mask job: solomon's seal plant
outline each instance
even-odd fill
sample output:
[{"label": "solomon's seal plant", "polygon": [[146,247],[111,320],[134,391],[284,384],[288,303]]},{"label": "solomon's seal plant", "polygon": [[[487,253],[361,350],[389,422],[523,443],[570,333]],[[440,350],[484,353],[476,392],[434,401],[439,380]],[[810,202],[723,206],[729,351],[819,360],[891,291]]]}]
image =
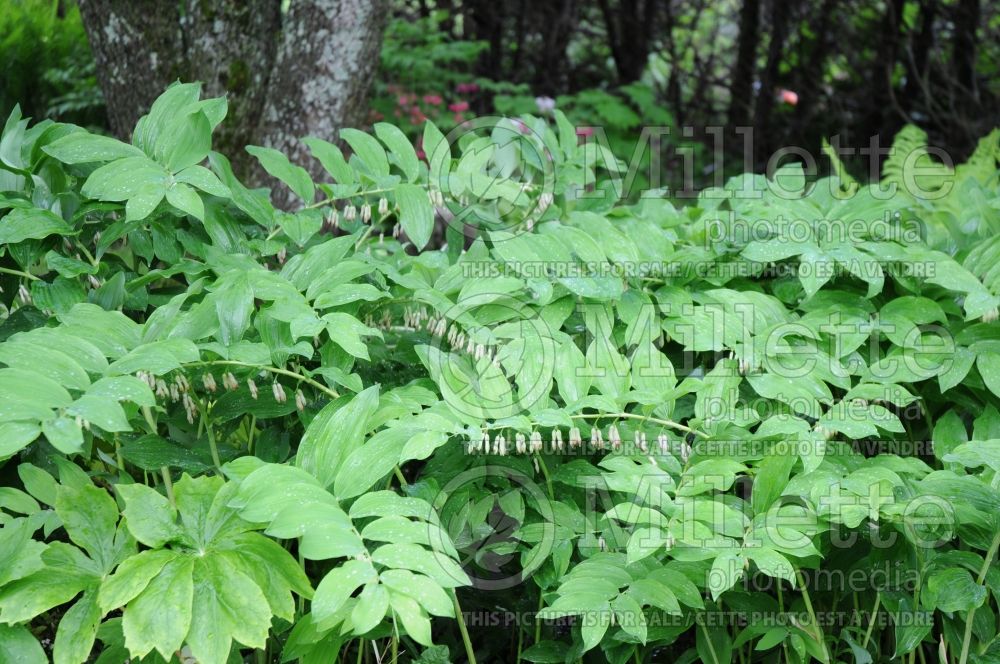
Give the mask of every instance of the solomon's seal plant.
[{"label": "solomon's seal plant", "polygon": [[857,183],[829,150],[832,176],[815,178],[788,164],[770,175],[740,175],[677,209],[661,191],[629,203],[615,198],[624,165],[608,149],[581,138],[561,113],[468,123],[445,135],[427,122],[420,157],[399,128],[341,131],[341,144],[303,138],[330,177],[318,182],[276,150],[249,146],[262,168],[299,199],[293,210],[274,209],[265,190],[246,188],[210,142],[227,109],[223,99],[202,99],[196,84],[176,84],[159,98],[126,143],[48,120],[32,125],[14,110],[0,137],[0,563],[0,661],[286,662],[291,661],[707,662],[928,660],[992,661],[1000,650],[998,635],[1000,512],[999,132],[986,136],[968,162],[951,169],[932,161],[920,130],[905,129],[879,183]]}]

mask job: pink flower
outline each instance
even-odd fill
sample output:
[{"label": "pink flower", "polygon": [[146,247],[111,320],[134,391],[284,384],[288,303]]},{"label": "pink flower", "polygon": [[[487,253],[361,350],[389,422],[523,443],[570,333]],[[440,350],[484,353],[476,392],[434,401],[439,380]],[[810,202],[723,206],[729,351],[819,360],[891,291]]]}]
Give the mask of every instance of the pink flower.
[{"label": "pink flower", "polygon": [[453,121],[458,124],[460,124],[464,122],[464,116],[460,113],[455,113],[453,117]]},{"label": "pink flower", "polygon": [[588,137],[594,135],[594,128],[589,126],[585,126],[583,127],[577,127],[575,132],[577,136],[582,137]]},{"label": "pink flower", "polygon": [[477,92],[479,90],[479,86],[476,83],[470,82],[466,83],[461,83],[456,86],[456,91],[461,94],[465,94]]},{"label": "pink flower", "polygon": [[460,113],[469,110],[469,103],[466,101],[459,101],[454,103],[453,103],[448,106],[449,110],[455,113]]},{"label": "pink flower", "polygon": [[519,119],[514,119],[512,122],[518,129],[521,133],[526,135],[532,132],[525,123]]},{"label": "pink flower", "polygon": [[424,95],[423,100],[426,104],[437,106],[442,104],[443,100],[441,96],[434,94],[427,94],[429,95]]},{"label": "pink flower", "polygon": [[798,101],[798,94],[794,91],[785,89],[781,89],[778,94],[779,100],[783,103],[793,106],[797,105]]}]

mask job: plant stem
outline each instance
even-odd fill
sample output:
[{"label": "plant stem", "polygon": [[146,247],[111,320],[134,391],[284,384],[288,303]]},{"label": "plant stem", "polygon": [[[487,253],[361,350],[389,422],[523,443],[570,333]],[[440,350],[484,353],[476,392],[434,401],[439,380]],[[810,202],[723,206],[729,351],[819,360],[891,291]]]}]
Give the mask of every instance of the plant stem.
[{"label": "plant stem", "polygon": [[468,664],[476,664],[476,659],[462,611],[457,595],[457,591],[452,588],[452,594],[456,617],[468,660]]},{"label": "plant stem", "polygon": [[[971,640],[974,618],[977,608],[974,606],[969,610],[967,615],[959,664],[966,664],[968,657]],[[977,579],[977,584],[982,586],[987,573],[1000,546],[1000,532],[998,532],[992,541],[991,545]]]},{"label": "plant stem", "polygon": [[633,419],[651,422],[657,424],[703,437],[708,438],[708,434],[671,420],[658,418],[631,413],[620,413],[584,414],[571,415],[571,419],[610,419],[614,418],[625,419]]},{"label": "plant stem", "polygon": [[172,507],[176,508],[176,504],[174,495],[173,486],[168,466],[163,466],[161,469],[161,473],[168,499]]},{"label": "plant stem", "polygon": [[549,499],[553,501],[555,500],[553,486],[551,478],[544,460],[539,454],[536,454],[536,458],[539,462],[539,466],[545,478],[547,487],[547,491],[549,495]]},{"label": "plant stem", "polygon": [[213,360],[211,361],[202,361],[190,363],[186,366],[204,366],[217,365],[236,366],[252,368],[276,374],[284,375],[306,383],[322,391],[333,398],[339,398],[340,396],[338,392],[306,376],[289,370],[271,366],[258,365],[232,360]]},{"label": "plant stem", "polygon": [[877,591],[875,601],[869,621],[869,624],[863,641],[861,645],[862,649],[866,649],[867,645],[869,642],[874,626],[876,616],[880,606],[881,599],[881,595],[880,591]]},{"label": "plant stem", "polygon": [[814,636],[823,653],[823,661],[829,664],[829,654],[827,650],[822,630],[816,617],[810,597],[803,577],[800,570],[796,570],[796,576],[802,589],[803,599],[808,613],[814,629]]},{"label": "plant stem", "polygon": [[221,462],[214,433],[211,422],[203,415],[206,420],[205,425],[205,429],[209,442],[213,463],[221,473]]},{"label": "plant stem", "polygon": [[35,281],[40,280],[40,278],[36,276],[25,271],[17,270],[8,268],[0,267],[0,273],[4,273],[12,275],[17,276],[23,277]]},{"label": "plant stem", "polygon": [[395,476],[399,481],[402,488],[407,488],[408,484],[400,469],[397,464],[394,468],[394,472]]}]

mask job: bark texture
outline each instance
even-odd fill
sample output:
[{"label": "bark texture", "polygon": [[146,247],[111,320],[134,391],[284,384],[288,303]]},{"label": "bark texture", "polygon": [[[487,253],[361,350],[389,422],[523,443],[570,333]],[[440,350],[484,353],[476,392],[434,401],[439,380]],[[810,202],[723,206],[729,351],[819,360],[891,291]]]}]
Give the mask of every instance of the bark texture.
[{"label": "bark texture", "polygon": [[216,148],[230,156],[236,169],[253,182],[262,182],[261,175],[242,148],[249,143],[274,147],[310,169],[318,168],[297,139],[308,134],[335,141],[338,128],[362,124],[387,16],[386,0],[293,0],[285,17],[281,11],[281,0],[182,0],[80,0],[81,13],[97,64],[100,85],[105,96],[112,131],[128,139],[136,122],[161,92],[174,80],[203,81],[206,96],[228,96],[229,112],[215,139]]},{"label": "bark texture", "polygon": [[262,144],[282,151],[299,163],[315,162],[304,157],[308,152],[298,139],[308,134],[334,141],[337,128],[361,124],[366,110],[370,85],[377,68],[379,51],[388,12],[385,0],[314,0],[293,2],[285,21],[275,64],[269,83],[258,135]]}]

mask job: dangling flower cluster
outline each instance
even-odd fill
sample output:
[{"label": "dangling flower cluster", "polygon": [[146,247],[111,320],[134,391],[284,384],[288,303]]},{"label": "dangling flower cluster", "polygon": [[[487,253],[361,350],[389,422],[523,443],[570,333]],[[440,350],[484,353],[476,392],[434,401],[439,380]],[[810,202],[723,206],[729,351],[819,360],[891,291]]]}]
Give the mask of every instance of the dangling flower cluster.
[{"label": "dangling flower cluster", "polygon": [[20,300],[23,305],[27,305],[31,304],[32,300],[30,292],[24,284],[20,284],[18,287],[18,296]]},{"label": "dangling flower cluster", "polygon": [[412,309],[408,307],[404,311],[403,319],[404,323],[404,326],[414,330],[422,328],[423,323],[429,318],[426,308],[422,307]]},{"label": "dangling flower cluster", "polygon": [[381,197],[378,202],[378,214],[382,217],[388,216],[389,211],[389,206],[388,201],[385,197]]},{"label": "dangling flower cluster", "polygon": [[306,399],[301,389],[297,389],[295,393],[295,401],[296,407],[299,412],[304,411],[307,403]]},{"label": "dangling flower cluster", "polygon": [[332,207],[329,213],[324,220],[321,230],[321,232],[331,232],[339,228],[340,222],[340,218],[338,210]]},{"label": "dangling flower cluster", "polygon": [[279,403],[284,403],[287,401],[287,397],[283,387],[277,380],[272,383],[272,393],[276,402]]},{"label": "dangling flower cluster", "polygon": [[[157,398],[168,399],[174,403],[180,402],[185,410],[187,421],[193,424],[195,417],[198,413],[197,405],[191,395],[191,386],[186,376],[182,373],[175,373],[172,380],[169,384],[165,379],[154,376],[151,372],[138,371],[135,376],[146,383],[154,393]],[[203,383],[207,390],[209,384],[203,375]],[[214,378],[210,382],[214,389]]]},{"label": "dangling flower cluster", "polygon": [[234,391],[239,389],[239,384],[235,377],[232,373],[228,371],[222,374],[223,386],[230,391]]}]

